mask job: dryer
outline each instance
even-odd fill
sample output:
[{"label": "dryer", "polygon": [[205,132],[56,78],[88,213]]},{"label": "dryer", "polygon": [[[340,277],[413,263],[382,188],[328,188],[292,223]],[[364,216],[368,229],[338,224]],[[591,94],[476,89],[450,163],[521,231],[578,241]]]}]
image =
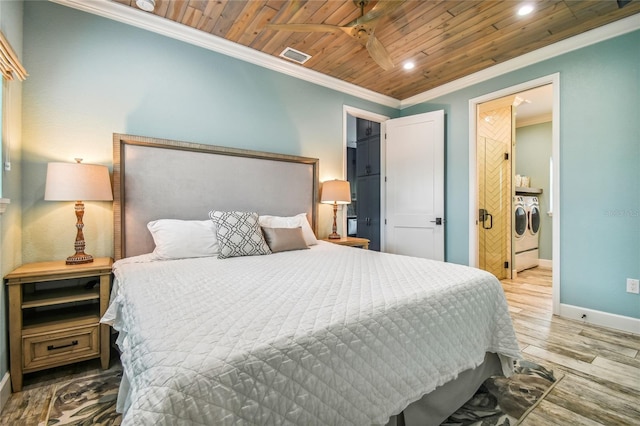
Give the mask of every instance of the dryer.
[{"label": "dryer", "polygon": [[522,198],[524,199],[525,209],[527,213],[527,231],[530,236],[536,237],[536,247],[538,247],[540,224],[540,208],[539,199],[534,196],[526,196]]}]

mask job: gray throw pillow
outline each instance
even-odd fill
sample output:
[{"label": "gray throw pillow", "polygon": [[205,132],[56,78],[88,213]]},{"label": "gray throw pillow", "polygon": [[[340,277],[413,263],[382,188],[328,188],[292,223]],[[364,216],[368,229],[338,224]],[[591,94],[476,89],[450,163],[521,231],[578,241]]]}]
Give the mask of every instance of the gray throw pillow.
[{"label": "gray throw pillow", "polygon": [[254,212],[245,212],[231,211],[227,212],[219,211],[210,211],[209,216],[216,226],[216,234],[220,248],[218,258],[223,259],[233,257],[271,254],[271,252],[265,240],[258,222],[258,214]]}]

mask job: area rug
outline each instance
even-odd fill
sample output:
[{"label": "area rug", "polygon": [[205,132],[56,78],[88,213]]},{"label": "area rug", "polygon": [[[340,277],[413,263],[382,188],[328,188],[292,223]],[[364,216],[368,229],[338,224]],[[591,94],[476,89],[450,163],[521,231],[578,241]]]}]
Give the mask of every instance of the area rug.
[{"label": "area rug", "polygon": [[57,386],[54,391],[49,407],[47,417],[41,425],[46,426],[54,425],[58,426],[65,425],[81,426],[98,425],[121,425],[121,415],[116,412],[116,401],[119,387],[122,377],[122,371],[112,371],[76,379]]},{"label": "area rug", "polygon": [[[442,426],[510,426],[518,424],[546,395],[561,378],[555,375],[552,370],[526,360],[521,360],[516,365],[513,375],[509,378],[498,376],[487,379],[473,397],[461,408],[444,422]],[[114,371],[73,380],[56,387],[51,401],[47,418],[42,426],[57,426],[68,425],[79,426],[100,425],[121,425],[121,415],[115,412],[118,389],[121,379],[121,371]]]},{"label": "area rug", "polygon": [[495,376],[487,379],[473,397],[442,424],[448,426],[511,426],[519,424],[553,388],[561,379],[563,375],[554,375],[553,371],[537,364],[526,360],[519,360],[515,366],[514,373],[511,377]]}]

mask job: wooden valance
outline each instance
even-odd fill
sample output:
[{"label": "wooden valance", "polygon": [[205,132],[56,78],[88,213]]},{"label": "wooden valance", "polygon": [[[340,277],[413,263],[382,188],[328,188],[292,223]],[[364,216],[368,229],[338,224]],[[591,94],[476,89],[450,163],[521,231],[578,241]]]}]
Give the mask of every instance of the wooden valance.
[{"label": "wooden valance", "polygon": [[15,52],[2,32],[0,32],[0,71],[6,80],[13,80],[16,78],[21,81],[24,81],[28,75],[26,71],[20,62]]}]

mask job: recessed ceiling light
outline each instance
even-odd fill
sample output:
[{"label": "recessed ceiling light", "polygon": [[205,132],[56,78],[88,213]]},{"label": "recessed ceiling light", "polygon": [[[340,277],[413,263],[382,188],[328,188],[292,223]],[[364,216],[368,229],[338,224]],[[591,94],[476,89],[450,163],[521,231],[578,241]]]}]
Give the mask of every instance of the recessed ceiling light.
[{"label": "recessed ceiling light", "polygon": [[404,63],[403,68],[406,70],[410,70],[414,68],[415,66],[414,62],[409,61]]},{"label": "recessed ceiling light", "polygon": [[152,12],[154,10],[155,6],[155,0],[136,0],[136,5],[141,9],[148,12]]},{"label": "recessed ceiling light", "polygon": [[519,8],[517,13],[518,13],[519,16],[524,16],[529,14],[533,12],[534,8],[534,6],[530,4],[525,4]]}]

